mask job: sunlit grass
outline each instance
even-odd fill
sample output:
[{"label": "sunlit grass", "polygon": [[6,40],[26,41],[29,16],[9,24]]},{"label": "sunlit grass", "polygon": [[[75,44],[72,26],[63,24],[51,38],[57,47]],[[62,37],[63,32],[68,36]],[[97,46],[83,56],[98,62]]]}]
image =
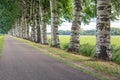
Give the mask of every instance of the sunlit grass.
[{"label": "sunlit grass", "polygon": [[0,53],[1,53],[4,40],[4,36],[0,35]]},{"label": "sunlit grass", "polygon": [[[80,36],[80,44],[85,44],[90,43],[88,44],[95,45],[96,43],[96,37],[94,36]],[[70,36],[65,35],[64,37],[64,35],[60,35],[60,37],[59,37],[61,45],[65,43],[69,43],[70,41]],[[111,45],[113,45],[120,46],[119,43],[120,45],[120,40],[119,42],[120,38],[120,36],[112,36],[111,39]],[[48,39],[50,39],[50,35],[49,34]]]},{"label": "sunlit grass", "polygon": [[[82,55],[93,57],[95,55],[96,45],[96,37],[94,36],[80,36],[80,51]],[[111,39],[112,54],[113,54],[112,60],[117,63],[120,64],[120,36],[112,36]],[[66,50],[67,49],[68,49],[69,44],[70,40],[70,36],[64,36],[60,35],[59,40],[60,38],[60,42],[61,48]],[[50,44],[50,36],[48,36],[49,42]]]}]

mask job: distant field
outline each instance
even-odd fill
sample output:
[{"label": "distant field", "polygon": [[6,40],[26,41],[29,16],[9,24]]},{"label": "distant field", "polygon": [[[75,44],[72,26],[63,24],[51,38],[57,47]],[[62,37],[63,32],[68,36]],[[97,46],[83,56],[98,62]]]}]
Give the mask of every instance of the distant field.
[{"label": "distant field", "polygon": [[[96,37],[94,36],[80,36],[80,44],[86,44],[95,45],[96,43]],[[70,36],[60,35],[59,39],[60,38],[61,47],[64,47],[62,45],[70,42]],[[112,36],[111,39],[111,45],[120,46],[120,36]],[[50,36],[48,36],[49,42],[50,40]]]},{"label": "distant field", "polygon": [[4,36],[0,35],[0,53],[1,53],[4,40]]},{"label": "distant field", "polygon": [[[80,36],[80,51],[82,55],[89,56],[93,57],[95,53],[96,38],[95,36]],[[111,44],[113,56],[113,61],[115,61],[115,62],[120,64],[120,57],[119,59],[120,55],[120,36],[112,36],[111,39]],[[70,38],[70,36],[64,36],[62,35],[58,38],[60,38],[60,42],[62,50],[63,49],[67,49],[69,44]],[[50,36],[48,36],[49,43],[50,45]]]}]

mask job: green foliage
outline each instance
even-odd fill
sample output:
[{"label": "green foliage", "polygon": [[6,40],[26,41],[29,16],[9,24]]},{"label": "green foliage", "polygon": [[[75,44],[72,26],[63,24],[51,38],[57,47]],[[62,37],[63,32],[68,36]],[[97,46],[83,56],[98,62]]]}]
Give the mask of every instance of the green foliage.
[{"label": "green foliage", "polygon": [[[73,12],[72,0],[58,0],[57,4],[58,8],[58,13],[60,17],[66,19],[64,20],[71,21],[72,19],[72,10]],[[62,20],[62,19],[61,18],[61,20]]]},{"label": "green foliage", "polygon": [[118,20],[118,16],[120,15],[120,0],[111,0],[112,4],[111,19],[112,21],[117,20]]},{"label": "green foliage", "polygon": [[[30,3],[30,0],[0,0],[0,29],[2,29],[2,33],[4,33],[8,31],[11,27],[11,26],[14,22],[15,20],[23,10],[21,7],[24,7],[20,5],[21,2],[24,3],[25,2]],[[64,21],[66,21],[64,20],[70,21],[72,20],[73,10],[73,0],[57,0],[57,4],[59,19],[59,24],[60,24]],[[92,20],[91,19],[96,17],[96,0],[82,0],[82,22],[85,24],[90,24],[88,23]],[[111,14],[112,12],[111,19],[112,20],[117,20],[117,19],[120,14],[120,10],[119,12],[120,8],[120,0],[112,0],[112,9]],[[45,9],[47,12],[47,21],[49,25],[50,23],[50,7],[49,0],[42,0],[42,4],[43,4]],[[38,1],[40,0],[36,0]],[[23,5],[25,4],[23,4],[21,4]]]},{"label": "green foliage", "polygon": [[96,17],[96,0],[83,0],[82,5],[82,9],[83,7],[82,12],[82,22],[85,24],[90,24],[88,23],[92,20],[91,19]]},{"label": "green foliage", "polygon": [[15,19],[19,13],[18,9],[19,11],[18,4],[18,0],[4,0],[0,1],[0,31],[1,29],[3,33],[5,33],[9,30],[11,26],[14,22]]},{"label": "green foliage", "polygon": [[64,31],[66,30],[59,30],[59,35],[70,35],[71,33],[71,31],[69,30]]},{"label": "green foliage", "polygon": [[95,35],[96,34],[96,30],[92,29],[94,30],[84,30],[80,32],[80,35]]},{"label": "green foliage", "polygon": [[112,45],[112,51],[114,54],[112,60],[117,63],[120,64],[120,46]]},{"label": "green foliage", "polygon": [[69,46],[69,43],[63,43],[65,44],[61,44],[61,48],[65,50],[67,50]]},{"label": "green foliage", "polygon": [[92,45],[88,43],[86,44],[84,44],[80,45],[80,50],[82,55],[87,56],[94,57],[95,51],[96,50],[94,45]]},{"label": "green foliage", "polygon": [[[92,29],[94,30],[84,30],[79,33],[82,35],[96,35],[96,30]],[[111,35],[120,35],[120,28],[116,28],[112,27],[111,30]]]},{"label": "green foliage", "polygon": [[[96,35],[96,30],[95,29],[89,30],[82,30],[81,28],[80,35]],[[112,26],[111,31],[111,35],[120,35],[120,28],[113,28]],[[71,31],[69,30],[59,30],[59,35],[70,35],[71,33]]]},{"label": "green foliage", "polygon": [[120,28],[111,28],[111,35],[120,35]]},{"label": "green foliage", "polygon": [[[83,30],[79,33],[82,35],[96,35],[96,30],[92,29],[94,30]],[[120,28],[116,28],[112,27],[111,30],[111,35],[120,35]]]},{"label": "green foliage", "polygon": [[[96,18],[96,1],[98,0],[81,0],[83,1],[82,4],[83,9],[82,12],[82,22],[85,24],[89,24],[89,22],[90,22],[92,18]],[[120,15],[120,0],[111,0],[111,17],[110,17],[112,21],[117,20],[118,20],[118,16]]]}]

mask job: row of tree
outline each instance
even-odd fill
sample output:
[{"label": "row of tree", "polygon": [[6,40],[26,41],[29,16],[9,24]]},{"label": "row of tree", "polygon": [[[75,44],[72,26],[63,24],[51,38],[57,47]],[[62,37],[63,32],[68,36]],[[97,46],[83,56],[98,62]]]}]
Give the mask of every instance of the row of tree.
[{"label": "row of tree", "polygon": [[[111,60],[112,54],[111,55],[110,40],[110,19],[113,20],[117,18],[115,17],[120,15],[119,14],[118,10],[120,6],[119,7],[119,2],[120,0],[113,1],[109,0],[3,0],[5,1],[0,1],[1,4],[2,2],[2,6],[0,6],[3,11],[4,12],[0,11],[2,14],[1,16],[2,18],[0,22],[5,30],[9,30],[9,34],[26,39],[30,40],[34,42],[45,44],[48,44],[47,38],[46,25],[49,24],[51,25],[51,46],[53,47],[60,48],[59,36],[58,29],[59,23],[60,25],[63,21],[64,20],[71,21],[72,19],[71,34],[70,42],[69,46],[68,51],[76,53],[80,53],[80,44],[79,39],[80,33],[79,35],[80,30],[81,22],[88,23],[93,18],[97,16],[96,35],[97,42],[96,43],[96,58],[98,58],[106,60]],[[9,18],[9,15],[3,10],[8,10],[11,16]],[[7,27],[5,26],[6,22],[8,26],[9,25],[8,29],[6,29]],[[8,15],[7,17],[3,17],[4,14],[4,16]],[[11,21],[9,20],[12,19]],[[111,5],[112,3],[112,7]],[[12,23],[12,27],[11,25]]]},{"label": "row of tree", "polygon": [[[95,29],[87,30],[82,30],[81,28],[80,33],[80,35],[96,35],[96,30]],[[120,35],[120,28],[111,28],[111,32],[110,30],[111,34],[112,35]],[[71,33],[71,31],[69,30],[59,30],[59,35],[70,35]],[[52,33],[47,33],[50,35]]]}]

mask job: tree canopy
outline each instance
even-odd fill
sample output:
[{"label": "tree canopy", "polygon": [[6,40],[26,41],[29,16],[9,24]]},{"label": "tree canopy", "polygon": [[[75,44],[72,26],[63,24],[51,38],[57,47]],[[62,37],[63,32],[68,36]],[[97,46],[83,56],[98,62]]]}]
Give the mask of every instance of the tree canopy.
[{"label": "tree canopy", "polygon": [[[12,24],[13,24],[17,17],[19,17],[22,10],[23,10],[22,8],[23,6],[19,3],[23,3],[25,2],[29,3],[31,1],[29,0],[0,0],[0,32],[5,33],[3,32],[7,32],[10,29]],[[73,6],[72,8],[73,3],[71,2],[74,0],[57,0],[58,13],[59,17],[59,22],[61,23],[65,20],[70,21],[72,20],[72,16]],[[88,23],[92,20],[91,19],[96,17],[96,0],[81,0],[83,1],[82,4],[82,22],[86,24],[90,24]],[[120,10],[119,12],[120,8],[120,0],[112,0],[112,13],[111,20],[116,20],[119,15],[120,15]],[[47,9],[47,18],[49,24],[50,18],[50,12],[49,5],[50,7],[49,2],[49,0],[43,0],[42,4],[45,6],[43,7]]]},{"label": "tree canopy", "polygon": [[18,16],[19,12],[18,1],[16,0],[1,0],[0,3],[0,31],[6,33],[10,28],[17,16]]}]

